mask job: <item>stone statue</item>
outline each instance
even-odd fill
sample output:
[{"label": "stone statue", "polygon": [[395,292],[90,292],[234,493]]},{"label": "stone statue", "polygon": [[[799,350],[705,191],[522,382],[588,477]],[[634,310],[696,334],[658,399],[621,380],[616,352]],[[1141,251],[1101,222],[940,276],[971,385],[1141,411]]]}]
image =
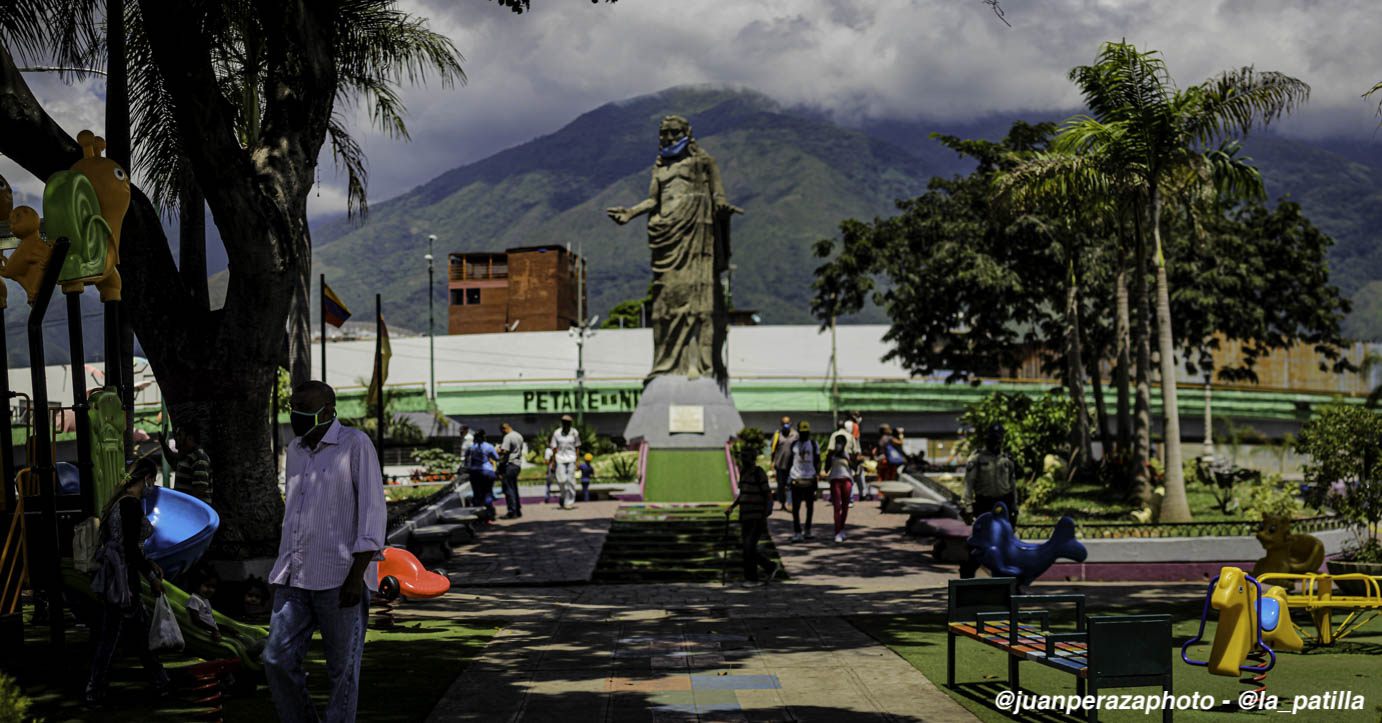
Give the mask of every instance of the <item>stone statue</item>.
[{"label": "stone statue", "polygon": [[654,165],[648,198],[632,208],[612,207],[605,211],[620,226],[643,214],[649,214],[648,236],[653,274],[651,298],[654,347],[654,360],[647,381],[659,376],[674,375],[693,380],[712,376],[723,388],[728,384],[728,372],[722,352],[727,333],[728,315],[720,274],[728,269],[730,253],[729,217],[743,210],[729,205],[715,160],[695,143],[689,121],[676,115],[664,117],[659,128],[660,151]]}]

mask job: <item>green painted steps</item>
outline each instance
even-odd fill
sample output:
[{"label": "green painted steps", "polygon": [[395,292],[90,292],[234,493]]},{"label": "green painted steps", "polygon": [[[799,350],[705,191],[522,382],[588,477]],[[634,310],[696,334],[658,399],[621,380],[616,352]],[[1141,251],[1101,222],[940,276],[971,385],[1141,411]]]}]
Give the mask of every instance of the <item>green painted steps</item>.
[{"label": "green painted steps", "polygon": [[[706,582],[719,580],[723,574],[727,581],[742,581],[742,554],[739,546],[740,530],[737,516],[726,527],[723,504],[680,505],[651,503],[623,505],[617,510],[592,577],[594,583]],[[770,541],[760,542],[760,548],[780,564],[780,559]]]},{"label": "green painted steps", "polygon": [[647,502],[731,502],[732,497],[725,454],[722,449],[670,450],[649,449],[643,498]]}]

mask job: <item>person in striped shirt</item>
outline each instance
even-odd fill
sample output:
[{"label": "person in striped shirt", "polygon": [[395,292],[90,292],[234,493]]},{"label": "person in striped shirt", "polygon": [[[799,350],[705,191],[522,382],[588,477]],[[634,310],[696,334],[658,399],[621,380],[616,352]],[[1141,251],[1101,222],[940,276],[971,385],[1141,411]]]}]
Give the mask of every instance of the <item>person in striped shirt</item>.
[{"label": "person in striped shirt", "polygon": [[767,533],[767,517],[771,514],[773,502],[768,476],[756,463],[758,450],[745,445],[740,453],[739,495],[724,513],[728,519],[735,507],[740,507],[741,539],[746,586],[760,585],[757,573],[760,566],[768,575],[767,581],[771,582],[779,571],[779,566],[759,550],[759,539]]},{"label": "person in striped shirt", "polygon": [[209,457],[201,444],[200,427],[192,422],[180,424],[173,434],[178,451],[174,453],[160,436],[159,441],[165,456],[175,467],[173,490],[196,496],[204,502],[209,502],[211,498],[211,469]]},{"label": "person in striped shirt", "polygon": [[343,426],[336,418],[334,390],[318,380],[299,384],[291,398],[291,424],[297,438],[285,450],[286,496],[279,552],[268,581],[274,590],[269,639],[261,660],[280,721],[321,721],[311,698],[302,664],[315,630],[321,633],[330,688],[325,721],[355,721],[361,657],[365,640],[369,591],[378,589],[376,562],[385,543],[386,507],[381,469],[373,442],[363,431]]}]

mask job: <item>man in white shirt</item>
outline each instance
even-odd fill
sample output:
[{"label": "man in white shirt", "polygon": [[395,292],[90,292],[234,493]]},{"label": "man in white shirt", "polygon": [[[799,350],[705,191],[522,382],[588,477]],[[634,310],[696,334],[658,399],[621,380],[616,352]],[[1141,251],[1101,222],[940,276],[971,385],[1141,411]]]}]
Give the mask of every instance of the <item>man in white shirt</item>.
[{"label": "man in white shirt", "polygon": [[354,721],[370,591],[377,590],[376,559],[385,545],[386,505],[379,461],[372,440],[360,430],[343,426],[336,419],[335,392],[323,382],[310,381],[298,386],[291,397],[291,423],[297,439],[288,445],[286,457],[287,491],[279,552],[268,581],[273,587],[274,600],[268,641],[262,660],[267,681],[280,720],[294,723],[321,720],[309,694],[302,665],[315,630],[322,634],[331,691],[325,713],[326,721]]},{"label": "man in white shirt", "polygon": [[561,428],[553,433],[548,447],[553,451],[552,463],[556,479],[561,491],[561,509],[574,509],[576,483],[575,475],[580,446],[579,432],[573,428],[573,418],[569,415],[564,415],[561,419]]}]

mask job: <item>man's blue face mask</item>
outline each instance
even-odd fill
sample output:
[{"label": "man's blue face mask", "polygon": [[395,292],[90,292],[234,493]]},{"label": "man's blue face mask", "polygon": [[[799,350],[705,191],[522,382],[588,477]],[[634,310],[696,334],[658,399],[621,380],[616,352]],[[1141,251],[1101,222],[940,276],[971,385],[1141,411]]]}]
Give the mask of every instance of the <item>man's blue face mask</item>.
[{"label": "man's blue face mask", "polygon": [[321,420],[322,412],[328,407],[325,405],[314,412],[307,412],[292,410],[290,417],[291,425],[296,437],[303,437],[318,427],[329,423],[333,420],[334,416]]}]

